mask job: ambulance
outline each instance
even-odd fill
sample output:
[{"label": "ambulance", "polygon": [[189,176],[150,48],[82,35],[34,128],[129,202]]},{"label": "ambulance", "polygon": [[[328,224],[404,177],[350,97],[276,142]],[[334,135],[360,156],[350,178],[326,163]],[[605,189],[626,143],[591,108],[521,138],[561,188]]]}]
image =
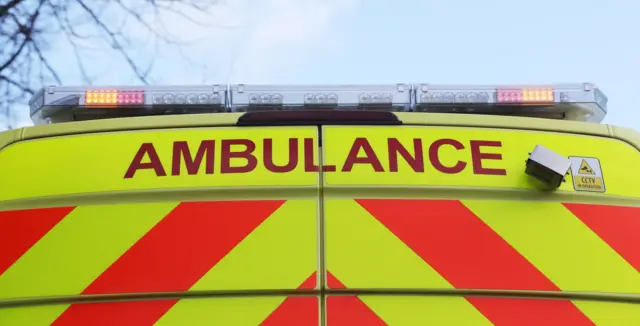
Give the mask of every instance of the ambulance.
[{"label": "ambulance", "polygon": [[34,126],[0,133],[0,326],[155,325],[161,326],[348,325],[640,325],[640,132],[603,124],[608,98],[592,83],[545,85],[445,85],[410,83],[381,85],[240,85],[117,87],[44,87],[29,101]]}]

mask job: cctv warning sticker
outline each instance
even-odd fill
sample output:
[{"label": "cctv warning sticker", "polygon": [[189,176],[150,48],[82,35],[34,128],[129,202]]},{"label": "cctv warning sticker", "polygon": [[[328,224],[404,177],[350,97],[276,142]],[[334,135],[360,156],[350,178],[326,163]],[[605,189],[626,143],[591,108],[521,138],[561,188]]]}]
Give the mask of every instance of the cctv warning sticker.
[{"label": "cctv warning sticker", "polygon": [[589,166],[588,162],[584,159],[583,158],[579,169],[580,173],[585,174],[595,175],[595,173],[593,169]]},{"label": "cctv warning sticker", "polygon": [[575,191],[601,192],[605,192],[605,187],[604,180],[600,163],[597,158],[581,157],[568,157],[571,161],[571,172]]}]

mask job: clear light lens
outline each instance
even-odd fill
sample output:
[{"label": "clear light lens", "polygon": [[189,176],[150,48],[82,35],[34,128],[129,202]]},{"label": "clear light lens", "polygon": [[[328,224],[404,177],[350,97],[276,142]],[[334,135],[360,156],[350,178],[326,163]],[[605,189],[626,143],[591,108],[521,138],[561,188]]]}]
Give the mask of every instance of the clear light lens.
[{"label": "clear light lens", "polygon": [[419,99],[421,103],[432,103],[436,104],[449,103],[487,103],[489,100],[489,96],[487,92],[444,92],[446,93],[438,92],[428,92],[421,94]]},{"label": "clear light lens", "polygon": [[307,104],[311,104],[315,103],[315,96],[312,94],[305,94],[304,97],[304,103]]},{"label": "clear light lens", "polygon": [[[272,94],[266,93],[261,94],[253,93],[249,95],[249,104],[253,105],[268,104],[281,104],[283,99],[283,95],[276,93]],[[220,100],[218,98],[218,104]]]},{"label": "clear light lens", "polygon": [[187,104],[197,104],[197,96],[192,94],[192,95],[187,96],[186,100]]},{"label": "clear light lens", "polygon": [[489,100],[489,94],[486,92],[482,92],[478,93],[478,101],[481,102],[488,102]]},{"label": "clear light lens", "polygon": [[185,97],[184,95],[180,94],[178,94],[175,99],[176,104],[184,104],[186,102]]},{"label": "clear light lens", "polygon": [[280,94],[273,94],[271,97],[271,103],[274,104],[282,104],[283,98],[284,97]]},{"label": "clear light lens", "polygon": [[174,96],[171,94],[165,94],[163,98],[163,103],[166,104],[173,104],[174,102]]},{"label": "clear light lens", "polygon": [[198,96],[198,104],[199,104],[203,105],[208,103],[208,97],[206,95],[202,94]]},{"label": "clear light lens", "polygon": [[455,95],[451,92],[446,92],[443,97],[443,100],[446,102],[453,102],[455,97]]},{"label": "clear light lens", "polygon": [[466,100],[467,101],[471,103],[475,103],[479,102],[479,98],[478,94],[474,92],[469,92],[471,93],[462,93],[465,94]]},{"label": "clear light lens", "polygon": [[314,94],[308,93],[304,95],[304,104],[336,104],[338,103],[338,99],[337,95],[333,93],[327,94],[320,93],[318,94]]},{"label": "clear light lens", "polygon": [[188,94],[180,93],[174,94],[168,93],[170,94],[155,94],[153,97],[153,104],[156,105],[183,105],[187,104],[194,105],[201,105],[214,104],[219,105],[222,101],[220,95],[215,93],[210,95],[204,94]]},{"label": "clear light lens", "polygon": [[359,99],[361,104],[375,104],[392,103],[393,99],[393,98],[392,94],[386,93],[364,93],[360,94]]},{"label": "clear light lens", "polygon": [[249,100],[250,104],[256,104],[260,103],[260,95],[254,93],[249,95]]}]

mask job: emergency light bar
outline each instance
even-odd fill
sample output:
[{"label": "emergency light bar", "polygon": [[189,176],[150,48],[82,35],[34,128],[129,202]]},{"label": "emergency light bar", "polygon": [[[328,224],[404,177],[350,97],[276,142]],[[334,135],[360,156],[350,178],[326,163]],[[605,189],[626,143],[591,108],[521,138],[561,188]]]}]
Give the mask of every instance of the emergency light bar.
[{"label": "emergency light bar", "polygon": [[399,111],[410,111],[411,97],[411,85],[396,84],[398,85],[366,85],[362,86],[350,85],[316,85],[312,86],[296,85],[269,86],[263,85],[230,85],[230,109],[234,112],[313,108],[318,109],[373,109]]},{"label": "emergency light bar", "polygon": [[31,116],[35,124],[136,116],[205,113],[270,111],[279,110],[369,110],[395,112],[429,112],[524,116],[600,123],[606,115],[607,98],[594,84],[585,83],[564,85],[481,85],[477,86],[418,84],[360,85],[242,85],[115,87],[64,87],[50,86],[42,89],[30,99]]},{"label": "emergency light bar", "polygon": [[607,113],[606,108],[607,99],[601,91],[592,84],[587,84],[530,86],[519,85],[487,87],[477,86],[456,86],[421,84],[416,86],[416,100],[415,111],[449,113],[453,112],[462,113],[522,116],[567,120],[594,122],[601,122]]},{"label": "emergency light bar", "polygon": [[227,112],[227,86],[212,85],[210,86],[183,86],[171,87],[167,86],[137,87],[120,86],[116,87],[62,87],[50,86],[42,89],[35,94],[29,102],[32,120],[36,124],[110,118],[156,115]]}]

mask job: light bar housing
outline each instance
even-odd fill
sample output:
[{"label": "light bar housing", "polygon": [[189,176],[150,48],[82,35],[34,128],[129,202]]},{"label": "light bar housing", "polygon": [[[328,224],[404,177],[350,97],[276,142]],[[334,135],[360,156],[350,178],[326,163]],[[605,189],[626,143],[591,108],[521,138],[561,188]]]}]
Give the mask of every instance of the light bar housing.
[{"label": "light bar housing", "polygon": [[38,91],[29,102],[31,117],[36,125],[49,123],[123,117],[178,114],[208,113],[227,112],[227,87],[219,85],[210,85],[208,86],[162,86],[132,87],[126,86],[74,87],[65,87],[49,86]]},{"label": "light bar housing", "polygon": [[231,112],[238,112],[291,109],[341,109],[345,110],[374,109],[389,111],[409,111],[411,104],[411,84],[372,85],[245,85],[231,85],[229,89],[231,102],[230,107]]},{"label": "light bar housing", "polygon": [[415,93],[415,111],[422,112],[461,113],[520,116],[591,122],[599,123],[603,120],[607,112],[606,106],[607,98],[595,85],[588,83],[582,84],[536,85],[503,85],[483,86],[461,85],[440,85],[424,84],[414,85]]},{"label": "light bar housing", "polygon": [[532,117],[600,123],[607,113],[607,98],[596,86],[590,83],[551,85],[450,85],[401,83],[380,85],[233,85],[173,86],[119,87],[66,87],[50,86],[42,89],[30,99],[31,116],[35,124],[136,116],[232,112],[249,112],[283,110],[367,110],[397,112],[417,112],[462,113]]}]

